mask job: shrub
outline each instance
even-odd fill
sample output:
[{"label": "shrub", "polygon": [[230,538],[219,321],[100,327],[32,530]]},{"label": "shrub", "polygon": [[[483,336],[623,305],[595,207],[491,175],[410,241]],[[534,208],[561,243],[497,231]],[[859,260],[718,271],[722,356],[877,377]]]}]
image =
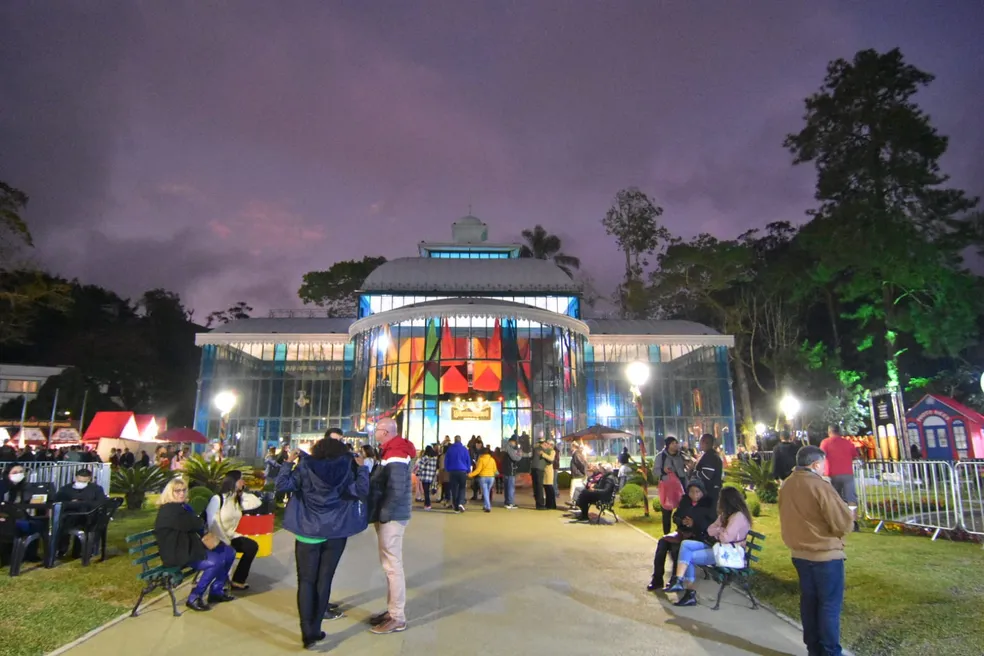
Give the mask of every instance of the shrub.
[{"label": "shrub", "polygon": [[643,501],[643,490],[641,486],[632,483],[628,483],[619,491],[619,498],[621,506],[627,508],[632,508],[639,507]]},{"label": "shrub", "polygon": [[726,482],[722,484],[722,488],[732,488],[737,490],[741,493],[743,497],[747,498],[748,495],[744,487],[737,483],[731,482]]},{"label": "shrub", "polygon": [[632,484],[637,486],[641,487],[645,480],[641,473],[630,475],[626,480],[626,485]]},{"label": "shrub", "polygon": [[119,468],[113,471],[111,479],[111,492],[123,494],[128,510],[138,510],[142,508],[147,493],[160,491],[173,477],[172,471],[151,467]]},{"label": "shrub", "polygon": [[775,480],[772,461],[757,462],[750,460],[740,464],[739,478],[743,484],[753,489],[761,501],[765,503],[775,503],[778,498],[778,486]]},{"label": "shrub", "polygon": [[202,486],[190,488],[188,494],[188,504],[199,514],[204,511],[208,504],[214,494],[209,488]]},{"label": "shrub", "polygon": [[746,493],[746,504],[750,512],[753,517],[759,517],[761,514],[761,503],[758,497],[754,492]]},{"label": "shrub", "polygon": [[560,471],[557,478],[558,484],[558,488],[562,490],[566,490],[570,488],[571,484],[572,477],[570,473],[566,471]]},{"label": "shrub", "polygon": [[213,494],[218,493],[225,475],[235,470],[250,472],[249,468],[239,461],[233,459],[215,460],[210,461],[195,453],[187,459],[183,467],[183,473],[190,483],[208,488]]}]

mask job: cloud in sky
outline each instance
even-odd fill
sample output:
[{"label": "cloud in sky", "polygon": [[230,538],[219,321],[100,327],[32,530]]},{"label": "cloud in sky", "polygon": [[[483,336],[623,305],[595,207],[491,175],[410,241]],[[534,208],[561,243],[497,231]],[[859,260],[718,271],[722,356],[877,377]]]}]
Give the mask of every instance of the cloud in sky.
[{"label": "cloud in sky", "polygon": [[244,299],[258,309],[294,306],[302,273],[365,254],[412,255],[420,239],[447,240],[451,222],[472,206],[496,240],[513,239],[536,222],[559,234],[604,289],[613,286],[619,275],[618,255],[599,223],[618,188],[636,184],[664,206],[667,226],[684,236],[705,230],[728,237],[775,220],[800,220],[812,201],[812,170],[792,165],[781,139],[801,124],[803,98],[819,86],[828,60],[866,48],[902,47],[909,61],[938,76],[920,100],[952,143],[945,164],[957,184],[981,194],[984,99],[983,5],[971,1],[919,8],[886,0],[866,3],[673,3],[610,2],[589,4],[435,1],[422,5],[388,2],[237,3],[236,9],[194,2],[6,3],[0,9],[0,178],[30,193],[29,216],[42,260],[54,270],[135,295],[154,285],[175,290],[202,315]]}]

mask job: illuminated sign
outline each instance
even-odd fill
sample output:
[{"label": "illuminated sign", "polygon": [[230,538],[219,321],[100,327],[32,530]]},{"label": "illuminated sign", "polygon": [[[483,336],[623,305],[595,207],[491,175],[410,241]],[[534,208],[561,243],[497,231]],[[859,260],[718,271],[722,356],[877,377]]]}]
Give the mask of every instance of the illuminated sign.
[{"label": "illuminated sign", "polygon": [[470,404],[464,405],[455,404],[451,408],[451,419],[455,421],[491,421],[492,417],[492,407],[489,403],[477,407]]}]

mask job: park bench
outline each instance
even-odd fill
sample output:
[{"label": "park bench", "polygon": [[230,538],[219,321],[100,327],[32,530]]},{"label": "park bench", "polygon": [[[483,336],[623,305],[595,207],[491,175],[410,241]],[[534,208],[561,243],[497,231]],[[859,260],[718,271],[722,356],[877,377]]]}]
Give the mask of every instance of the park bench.
[{"label": "park bench", "polygon": [[750,577],[755,573],[751,566],[759,561],[759,557],[755,554],[762,551],[763,547],[761,543],[765,541],[765,535],[754,531],[750,531],[745,541],[745,553],[746,567],[738,569],[710,566],[702,566],[706,579],[712,579],[720,584],[715,604],[711,610],[718,610],[723,592],[726,586],[732,583],[738,583],[747,595],[752,603],[752,608],[757,610],[758,604],[750,589]]},{"label": "park bench", "polygon": [[618,523],[619,519],[615,511],[615,503],[618,493],[618,486],[613,486],[612,490],[609,496],[600,500],[594,504],[598,510],[598,514],[595,523],[600,525],[602,516],[606,512],[610,512],[615,519],[615,522]]},{"label": "park bench", "polygon": [[139,607],[146,595],[158,588],[166,590],[170,597],[174,616],[180,616],[177,606],[174,589],[181,585],[186,579],[194,579],[200,572],[191,567],[165,567],[160,561],[160,556],[157,542],[153,530],[127,536],[125,540],[129,547],[129,554],[138,556],[131,562],[141,567],[141,571],[137,574],[137,578],[144,583],[144,587],[131,613],[133,617],[137,616]]}]

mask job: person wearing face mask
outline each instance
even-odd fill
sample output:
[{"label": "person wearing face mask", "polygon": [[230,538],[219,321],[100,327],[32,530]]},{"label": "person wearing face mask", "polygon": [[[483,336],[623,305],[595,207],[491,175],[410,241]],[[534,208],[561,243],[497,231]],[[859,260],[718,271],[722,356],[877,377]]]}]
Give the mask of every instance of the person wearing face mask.
[{"label": "person wearing face mask", "polygon": [[81,469],[76,472],[75,481],[71,484],[63,486],[56,495],[56,500],[73,505],[72,510],[86,512],[106,501],[107,497],[102,487],[94,483],[92,472],[88,469]]},{"label": "person wearing face mask", "polygon": [[[37,490],[36,483],[33,487],[28,481],[27,470],[21,465],[16,464],[8,467],[0,481],[0,502],[13,503],[29,503],[33,495]],[[17,519],[16,526],[19,537],[39,532],[43,533],[46,529],[46,520],[41,518]],[[25,555],[25,560],[32,562],[39,560],[39,539],[30,544]]]},{"label": "person wearing face mask", "polygon": [[780,487],[778,501],[782,540],[791,552],[793,564],[797,571],[800,587],[800,608],[804,642],[810,654],[827,654],[838,656],[843,652],[840,643],[840,618],[845,586],[845,537],[853,530],[854,514],[832,485],[823,478],[826,457],[824,451],[814,446],[803,446],[796,454],[796,467]]}]

